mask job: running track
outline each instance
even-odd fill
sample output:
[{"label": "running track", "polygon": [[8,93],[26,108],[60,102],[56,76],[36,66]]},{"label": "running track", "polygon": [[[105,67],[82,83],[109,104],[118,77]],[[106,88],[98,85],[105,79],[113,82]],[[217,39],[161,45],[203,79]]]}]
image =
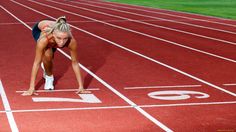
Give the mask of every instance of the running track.
[{"label": "running track", "polygon": [[[0,131],[111,131],[187,131],[236,131],[236,113],[236,80],[235,76],[236,62],[236,21],[200,15],[157,9],[91,0],[58,1],[44,0],[31,1],[19,0],[1,1],[0,16],[1,37],[0,86],[1,99],[0,106]],[[40,71],[37,79],[37,87],[40,96],[25,97],[21,96],[22,91],[28,89],[30,72],[34,56],[34,41],[31,36],[31,28],[35,22],[45,18],[54,19],[64,14],[70,22],[75,38],[79,41],[78,53],[86,88],[91,90],[92,94],[78,96],[74,93],[77,86],[67,49],[57,50],[55,57],[55,92],[42,91],[44,83]]]}]

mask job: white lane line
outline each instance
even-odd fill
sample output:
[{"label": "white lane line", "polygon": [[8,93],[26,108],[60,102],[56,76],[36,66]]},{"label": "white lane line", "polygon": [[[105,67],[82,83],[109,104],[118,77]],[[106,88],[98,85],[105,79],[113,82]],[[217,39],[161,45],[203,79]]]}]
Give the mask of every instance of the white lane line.
[{"label": "white lane line", "polygon": [[[198,87],[202,87],[202,85],[172,85],[168,86],[149,86],[135,87],[137,86],[133,87],[128,86],[130,87],[124,87],[124,89],[129,90],[145,89],[151,89],[166,88],[189,88]],[[236,86],[236,83],[229,83],[227,84],[221,84],[224,86]]]},{"label": "white lane line", "polygon": [[[89,20],[85,21],[87,20],[80,20],[76,21],[68,21],[68,23],[97,23],[95,21]],[[9,26],[14,25],[21,25],[21,23],[19,22],[2,22],[1,24],[0,22],[0,26],[4,26],[9,25]],[[112,20],[103,20],[106,22],[127,22],[130,20],[120,20],[112,19],[114,20],[110,19]],[[139,21],[159,21],[157,20],[150,20],[147,19],[143,20],[136,20]],[[28,21],[30,22],[24,22],[27,24],[34,24],[37,22],[33,21],[35,22],[32,22]]]},{"label": "white lane line", "polygon": [[[160,12],[160,10],[163,11],[168,11],[177,13],[188,14],[196,16],[200,16],[207,17],[210,19],[212,18],[220,20],[233,21],[232,19],[228,19],[217,17],[203,15],[192,13],[180,11],[177,11],[165,9],[156,8],[140,6],[134,5],[130,5],[122,3],[122,5],[121,6],[117,5],[118,3],[114,4],[116,3],[110,2],[100,2],[90,1],[86,1],[86,2],[99,4],[102,5],[108,5],[113,7],[117,7],[126,9],[130,9],[135,10],[142,11],[150,13],[158,14],[162,14],[164,15],[177,17],[182,18],[193,20],[201,21],[223,25],[234,27],[236,27],[236,25],[227,23],[220,22],[208,20],[195,18],[191,17],[189,17],[173,14],[168,13]],[[140,8],[140,7],[144,8],[148,8],[145,10]],[[153,9],[157,11],[155,11],[149,10],[147,9]],[[139,7],[137,8],[133,8],[133,7]],[[132,7],[131,7],[129,6],[134,6]],[[112,4],[107,4],[110,3]]]},{"label": "white lane line", "polygon": [[[117,28],[124,30],[141,35],[147,37],[157,40],[169,43],[175,45],[179,46],[180,47],[195,51],[201,53],[211,56],[221,59],[226,60],[231,62],[236,63],[236,60],[235,60],[218,55],[204,51],[197,49],[184,45],[174,42],[160,38],[147,34],[140,32],[129,29],[119,26],[109,23],[95,19],[81,15],[80,15],[76,13],[65,10],[52,6],[37,2],[29,0],[28,1],[44,6],[51,8],[68,13],[68,14],[72,14],[73,15],[78,16],[95,21],[111,26]],[[106,39],[93,34],[82,29],[72,26],[73,27],[84,32],[89,34],[93,36],[95,36],[101,39],[102,38],[102,39],[107,41]],[[25,7],[28,8],[30,7]],[[32,8],[31,10],[33,10]],[[38,12],[37,10],[36,12]]]},{"label": "white lane line", "polygon": [[[75,108],[64,108],[48,109],[38,109],[22,110],[13,110],[11,111],[15,113],[22,112],[41,112],[56,111],[71,111],[86,110],[95,110],[110,109],[120,109],[129,108],[133,108],[133,106],[104,106],[102,107],[89,107],[77,108],[79,107]],[[0,111],[0,113],[4,113],[7,111]]]},{"label": "white lane line", "polygon": [[[202,79],[196,77],[192,75],[178,69],[163,63],[154,59],[141,54],[137,52],[122,46],[116,43],[106,39],[94,34],[87,31],[79,28],[75,26],[71,25],[70,26],[80,31],[85,33],[102,40],[111,44],[124,50],[132,53],[136,55],[141,57],[158,64],[170,69],[174,71],[189,77],[190,78],[191,78],[207,85],[224,92],[229,94],[233,96],[236,96],[236,94],[227,90],[224,89],[218,86],[208,82]],[[11,1],[13,2],[24,7],[36,12],[40,14],[48,17],[55,20],[55,18],[53,17],[36,10],[22,4],[14,1],[12,0]],[[71,57],[66,54],[63,55],[65,55],[70,58]]]},{"label": "white lane line", "polygon": [[[130,105],[133,106],[137,106],[134,102],[129,99],[118,91],[106,82],[104,81],[95,74],[83,66],[84,65],[79,64],[81,68],[87,72],[101,83],[109,89],[114,93],[121,98]],[[172,130],[159,121],[155,118],[151,116],[151,115],[141,108],[139,107],[133,107],[142,114],[151,121],[158,126],[164,130],[169,132],[173,132]],[[4,8],[5,11],[16,19],[20,21],[20,22],[31,30],[32,30],[29,26],[22,21],[10,12],[8,11]],[[71,57],[64,52],[62,50],[58,49],[58,51],[63,52],[64,56],[66,54],[66,58],[67,56],[71,61]],[[52,18],[55,20],[57,19],[51,16],[49,17]],[[16,3],[19,3],[17,2],[13,1]],[[45,13],[44,15],[46,15]]]},{"label": "white lane line", "polygon": [[230,83],[228,84],[222,84],[225,86],[236,86],[236,83]]},{"label": "white lane line", "polygon": [[232,104],[236,104],[236,101],[229,101],[225,102],[211,102],[197,103],[189,103],[175,104],[168,104],[154,105],[141,105],[140,107],[145,108],[149,108],[152,107],[150,108],[157,107],[169,107],[184,106],[198,106],[202,105],[200,106],[205,105],[219,105]]},{"label": "white lane line", "polygon": [[191,88],[196,87],[200,87],[203,85],[173,85],[171,86],[150,86],[136,87],[124,87],[124,89],[129,90],[144,89],[151,89],[166,88]]},{"label": "white lane line", "polygon": [[[12,110],[11,112],[15,113],[28,112],[40,112],[57,111],[71,111],[88,110],[99,110],[116,109],[128,109],[136,107],[146,108],[165,107],[170,107],[187,106],[197,106],[214,105],[223,105],[232,104],[236,104],[236,101],[227,101],[225,102],[211,102],[195,103],[186,103],[172,104],[168,104],[152,105],[147,105],[131,106],[109,106],[95,107],[91,107],[75,108],[65,108],[49,109],[37,109],[21,110]],[[6,113],[6,111],[0,111],[0,113]]]},{"label": "white lane line", "polygon": [[[54,90],[37,90],[35,91],[40,93],[41,91],[41,93],[46,92],[46,93],[50,92],[48,93],[55,92],[71,92],[79,90],[77,89],[58,89]],[[91,91],[96,91],[101,89],[98,88],[87,88],[89,89],[85,89]],[[22,93],[26,91],[24,91],[16,91],[16,93]]]},{"label": "white lane line", "polygon": [[[236,34],[235,32],[225,30],[221,29],[220,29],[209,27],[204,26],[200,25],[192,24],[178,21],[167,19],[162,18],[158,17],[149,16],[135,13],[130,13],[132,12],[128,13],[131,14],[141,16],[148,18],[156,19],[170,22],[177,23],[190,26],[194,27],[207,29],[221,32],[232,34]],[[116,10],[118,9],[113,9]]]},{"label": "white lane line", "polygon": [[[76,6],[67,4],[59,3],[61,2],[57,2],[50,0],[46,0],[48,1],[55,2],[53,3],[61,4],[84,10],[93,12],[109,16],[114,17],[121,19],[129,20],[129,21],[138,23],[150,26],[164,29],[176,32],[185,33],[183,34],[188,34],[190,35],[199,37],[212,40],[221,42],[231,44],[236,45],[236,43],[234,42],[233,42],[226,40],[216,38],[212,37],[199,34],[186,31],[182,30],[179,30],[174,28],[170,28],[165,26],[161,26],[157,24],[153,24],[145,22],[132,19],[131,19],[124,17],[119,16],[110,14],[103,12],[93,10],[86,8],[82,8],[84,7]],[[105,9],[119,12],[124,13],[130,14],[133,15],[138,15],[135,13],[133,13],[125,11],[114,9],[104,7],[96,6],[89,4],[82,3],[78,2],[72,2],[75,3],[84,5],[88,5],[93,7]]]},{"label": "white lane line", "polygon": [[[6,115],[7,115],[7,117],[10,127],[13,132],[17,132],[19,131],[13,115],[10,105],[8,100],[3,86],[2,83],[1,79],[0,78],[0,93],[2,100]],[[1,5],[0,7],[2,7]]]}]

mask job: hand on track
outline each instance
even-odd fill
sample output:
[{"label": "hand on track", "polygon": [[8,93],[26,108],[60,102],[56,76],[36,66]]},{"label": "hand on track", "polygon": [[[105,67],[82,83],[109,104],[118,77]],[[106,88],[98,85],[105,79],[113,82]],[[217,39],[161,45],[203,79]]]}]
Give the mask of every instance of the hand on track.
[{"label": "hand on track", "polygon": [[87,94],[92,92],[90,91],[88,91],[83,88],[79,88],[76,93],[77,94]]},{"label": "hand on track", "polygon": [[37,95],[39,94],[35,92],[35,90],[28,89],[30,90],[26,91],[20,95],[25,96]]}]

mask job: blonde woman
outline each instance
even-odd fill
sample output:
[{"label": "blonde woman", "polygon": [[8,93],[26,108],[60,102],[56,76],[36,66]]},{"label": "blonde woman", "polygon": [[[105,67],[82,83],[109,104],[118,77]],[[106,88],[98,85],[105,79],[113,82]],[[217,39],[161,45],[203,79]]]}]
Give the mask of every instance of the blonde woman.
[{"label": "blonde woman", "polygon": [[44,71],[45,84],[44,87],[45,90],[51,90],[55,89],[53,83],[54,79],[52,71],[53,67],[53,59],[54,53],[56,50],[56,48],[62,48],[66,47],[70,50],[72,65],[73,70],[76,76],[77,81],[79,85],[79,87],[77,93],[90,93],[90,91],[86,91],[83,86],[82,76],[81,75],[77,57],[77,43],[75,39],[73,37],[71,33],[70,26],[67,24],[66,19],[63,15],[62,17],[60,17],[55,21],[47,20],[43,20],[35,24],[32,30],[32,34],[34,38],[37,43],[36,46],[35,57],[32,69],[30,81],[30,86],[28,90],[22,94],[23,96],[36,95],[35,90],[35,82],[39,67],[41,66]]}]

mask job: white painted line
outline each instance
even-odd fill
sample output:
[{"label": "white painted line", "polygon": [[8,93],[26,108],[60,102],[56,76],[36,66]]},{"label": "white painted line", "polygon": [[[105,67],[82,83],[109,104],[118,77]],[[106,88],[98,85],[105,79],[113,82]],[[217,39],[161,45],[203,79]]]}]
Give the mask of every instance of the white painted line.
[{"label": "white painted line", "polygon": [[[130,105],[133,106],[137,106],[136,104],[129,99],[114,88],[110,85],[104,81],[92,72],[80,64],[79,64],[82,69],[83,69],[105,86],[118,96],[121,98]],[[173,132],[172,130],[159,121],[153,117],[148,113],[139,107],[133,107],[142,114],[151,121],[158,126],[164,130],[169,132]],[[19,19],[11,13],[4,8],[4,10],[5,10],[12,16],[18,20],[24,24],[22,25],[27,25],[26,27],[27,27],[31,30],[32,30],[29,26]],[[54,18],[52,19],[56,20],[56,18],[50,16],[50,18]],[[63,54],[67,54],[61,50],[58,51],[63,52]],[[19,4],[19,3],[12,0],[10,1],[12,1]],[[70,55],[66,55],[67,58]],[[70,56],[69,58],[71,59]],[[21,3],[20,5],[22,5]],[[45,13],[44,15],[46,15]],[[48,14],[47,16],[49,16]]]},{"label": "white painted line", "polygon": [[232,83],[230,84],[222,84],[225,86],[236,86],[236,83]]},{"label": "white painted line", "polygon": [[[92,18],[77,14],[77,13],[72,12],[58,8],[57,8],[53,6],[48,5],[33,1],[29,0],[30,1],[37,4],[51,8],[68,13],[73,15],[78,16],[95,21],[111,26],[117,28],[124,30],[141,35],[147,37],[157,40],[169,43],[184,48],[198,52],[211,56],[221,59],[226,60],[231,62],[236,63],[236,60],[235,60],[221,56],[211,53],[197,49],[184,45],[182,45],[178,43],[167,40],[160,38],[147,34],[140,32],[129,29],[119,26],[113,24],[98,20]],[[71,25],[73,27],[83,32],[84,32],[101,39],[102,38],[102,40],[106,40],[107,41],[106,39],[93,34],[84,30]],[[27,7],[25,8],[30,8],[28,7]],[[30,10],[35,10],[33,9],[32,9]],[[38,12],[37,10],[36,12]]]},{"label": "white painted line", "polygon": [[[158,17],[156,17],[145,15],[135,13],[131,12],[128,13],[131,14],[145,17],[155,19],[166,21],[173,22],[173,23],[177,23],[190,26],[194,27],[203,28],[211,30],[218,31],[231,34],[236,34],[235,32],[225,30],[221,29],[214,28],[200,25],[192,24],[178,21],[174,20],[166,19]],[[118,9],[114,9],[112,10],[117,10],[118,12]],[[123,11],[121,12],[125,12],[127,13],[129,12]]]},{"label": "white painted line", "polygon": [[[236,45],[236,43],[234,42],[229,41],[216,38],[203,35],[195,33],[190,32],[167,27],[158,25],[145,22],[132,19],[131,19],[124,17],[119,16],[106,13],[94,10],[88,9],[89,8],[85,8],[78,6],[71,5],[67,4],[64,4],[62,3],[49,0],[46,1],[49,1],[59,4],[65,5],[76,8],[81,9],[88,11],[97,13],[109,16],[114,17],[121,19],[129,20],[129,21],[138,23],[150,26],[164,29],[168,30],[182,33],[187,34],[194,36],[195,36],[208,39],[221,42],[230,44],[235,45]],[[135,13],[133,13],[126,11],[110,8],[102,7],[89,4],[82,3],[73,1],[73,3],[79,3],[77,4],[87,5],[98,8],[106,9],[119,12],[124,13],[130,14],[132,15],[136,15],[144,17],[147,17],[147,15],[143,15]],[[160,20],[163,21],[165,20]],[[158,19],[159,21],[159,18]]]},{"label": "white painted line", "polygon": [[80,102],[85,103],[102,103],[102,101],[101,101],[93,94],[80,94],[78,95],[82,98],[81,99],[75,98],[69,98],[53,97],[34,97],[32,98],[33,102],[67,102],[82,103]]},{"label": "white painted line", "polygon": [[166,88],[191,88],[196,87],[200,87],[203,85],[174,85],[172,86],[150,86],[136,87],[126,87],[123,89],[129,90],[144,89],[151,89]]},{"label": "white painted line", "polygon": [[197,103],[189,103],[175,104],[168,104],[154,105],[141,105],[140,107],[144,108],[148,108],[153,107],[151,108],[156,107],[169,107],[184,106],[195,106],[210,105],[219,105],[232,104],[236,104],[236,101],[229,101],[225,102],[211,102]]},{"label": "white painted line", "polygon": [[[109,109],[120,109],[129,108],[133,108],[133,106],[129,106],[131,105],[127,106],[111,106],[95,107],[87,107],[77,108],[79,107],[73,108],[64,108],[48,109],[38,109],[22,110],[12,110],[11,112],[15,113],[28,112],[42,112],[57,111],[71,111],[86,110],[101,110],[106,109],[104,110]],[[0,113],[6,113],[6,111],[0,111]]]},{"label": "white painted line", "polygon": [[2,82],[0,79],[0,93],[2,100],[4,108],[6,112],[7,117],[10,127],[12,131],[13,132],[17,132],[19,131],[16,123],[12,112],[11,109],[10,105],[5,92],[4,88],[2,84]]},{"label": "white painted line", "polygon": [[[41,93],[45,92],[47,93],[50,92],[48,93],[53,92],[71,92],[79,90],[77,89],[58,89],[56,90],[36,90],[36,92],[41,92]],[[96,91],[101,89],[98,88],[87,88],[89,89],[85,89],[91,91]],[[16,91],[16,93],[22,93],[26,91],[24,91]]]},{"label": "white painted line", "polygon": [[[136,55],[141,57],[158,64],[170,69],[174,71],[189,77],[190,78],[191,78],[205,84],[210,86],[214,88],[229,94],[233,96],[236,96],[236,94],[227,90],[224,89],[220,87],[206,81],[196,77],[192,75],[178,69],[163,63],[154,59],[144,55],[132,50],[122,46],[118,44],[108,40],[99,36],[82,29],[79,28],[72,25],[69,25],[72,27],[78,30],[88,34],[99,39],[100,39],[124,50],[132,53]],[[12,0],[10,0],[17,4],[29,9],[43,15],[55,20],[55,18],[51,16],[45,14],[41,12],[24,5],[19,3]],[[68,56],[66,57],[70,58],[70,56],[66,54],[63,55]],[[30,26],[29,28],[31,29]],[[61,51],[60,49],[59,51]]]},{"label": "white painted line", "polygon": [[[19,22],[9,22],[7,23],[0,23],[0,26],[4,26],[9,25],[9,26],[14,25],[23,25]],[[36,22],[34,22],[25,22],[28,24],[32,24]]]},{"label": "white painted line", "polygon": [[[3,22],[5,23],[0,23],[0,26],[4,26],[9,25],[9,26],[12,25],[23,25],[19,22],[6,22],[8,23]],[[88,21],[84,20],[80,20],[82,21],[68,21],[68,23],[97,23],[95,21],[87,20]],[[113,19],[115,20],[103,20],[106,22],[127,22],[130,20],[119,20]],[[35,22],[24,22],[27,24],[34,24],[37,22],[33,21]],[[158,21],[156,20],[136,20],[139,21]]]},{"label": "white painted line", "polygon": [[[208,105],[206,106],[213,105],[223,105],[232,104],[236,104],[236,101],[228,101],[226,102],[211,102],[195,103],[188,103],[172,104],[168,104],[152,105],[147,105],[131,106],[110,106],[94,107],[90,107],[74,108],[65,108],[49,109],[38,109],[22,110],[12,110],[11,112],[15,113],[32,112],[41,112],[58,111],[71,111],[88,110],[99,110],[116,109],[129,109],[135,107],[147,108],[164,107],[171,107],[188,106],[203,106]],[[6,111],[0,111],[0,113],[6,113]]]},{"label": "white painted line", "polygon": [[0,6],[1,8],[13,17],[18,21],[31,30],[32,30],[30,26],[29,26],[25,23],[19,19],[6,9],[2,6]]},{"label": "white painted line", "polygon": [[[147,12],[151,13],[167,15],[168,16],[172,16],[176,17],[189,19],[192,20],[204,21],[206,22],[219,24],[233,27],[236,27],[236,25],[232,24],[225,23],[221,22],[213,21],[203,19],[199,19],[190,17],[183,16],[174,14],[174,15],[169,13],[165,13],[158,11],[158,10],[174,12],[179,13],[186,14],[190,14],[196,16],[201,16],[211,18],[217,19],[220,20],[233,21],[235,20],[223,18],[211,16],[209,16],[198,14],[186,12],[181,11],[177,11],[164,9],[148,7],[134,5],[124,4],[123,2],[121,6],[117,5],[119,3],[114,4],[114,2],[107,2],[107,0],[104,4],[104,2],[86,1],[87,2],[92,3],[96,3],[102,5],[108,5],[110,6],[122,8],[135,10]],[[145,8],[146,8],[146,10],[142,9],[140,9],[140,7]],[[155,11],[149,10],[147,9],[153,9],[157,11]],[[132,7],[127,7],[129,6],[134,6]],[[110,3],[112,4],[107,4]],[[133,8],[134,7],[136,8]]]}]

